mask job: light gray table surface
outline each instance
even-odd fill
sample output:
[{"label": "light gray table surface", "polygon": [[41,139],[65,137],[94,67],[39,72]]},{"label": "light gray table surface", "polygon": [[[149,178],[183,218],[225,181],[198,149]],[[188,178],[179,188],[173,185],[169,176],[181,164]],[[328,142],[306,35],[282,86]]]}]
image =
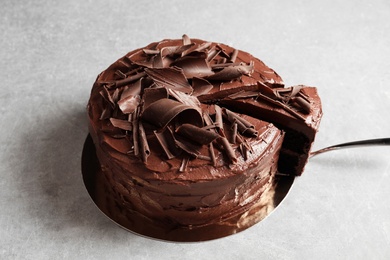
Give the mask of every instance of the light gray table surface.
[{"label": "light gray table surface", "polygon": [[84,141],[88,133],[85,109],[91,87],[98,73],[129,51],[164,38],[180,38],[184,32],[191,37],[224,43],[252,53],[278,72],[287,85],[303,84],[317,86],[322,99],[324,115],[314,149],[341,142],[380,137],[390,137],[390,2],[385,0],[355,1],[78,1],[22,1],[2,0],[0,13],[0,259],[315,259],[390,259],[390,147],[365,148],[335,151],[310,159],[303,176],[296,179],[291,191],[280,207],[264,221],[241,233],[221,239],[199,243],[168,243],[138,236],[121,229],[100,213],[88,196],[81,177],[81,154]]}]

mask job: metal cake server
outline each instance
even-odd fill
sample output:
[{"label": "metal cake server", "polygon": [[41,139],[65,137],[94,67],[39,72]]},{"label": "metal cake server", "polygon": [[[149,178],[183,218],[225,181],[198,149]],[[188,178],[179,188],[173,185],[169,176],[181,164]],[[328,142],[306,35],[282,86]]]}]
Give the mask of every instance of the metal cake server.
[{"label": "metal cake server", "polygon": [[349,148],[372,146],[381,146],[390,145],[390,138],[379,138],[377,139],[371,139],[356,141],[343,143],[335,145],[330,146],[310,153],[310,158],[317,155],[321,154],[325,152],[342,149]]}]

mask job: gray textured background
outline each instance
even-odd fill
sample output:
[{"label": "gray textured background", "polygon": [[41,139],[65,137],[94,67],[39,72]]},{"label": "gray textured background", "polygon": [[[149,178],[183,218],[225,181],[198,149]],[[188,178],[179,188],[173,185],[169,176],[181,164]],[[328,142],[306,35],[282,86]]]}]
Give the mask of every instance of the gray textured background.
[{"label": "gray textured background", "polygon": [[314,148],[352,140],[390,136],[390,21],[390,2],[386,0],[354,1],[112,1],[22,1],[2,0],[0,12],[0,174],[0,259],[7,259],[208,259],[390,259],[390,147],[356,149],[333,152],[311,160],[303,176],[297,179],[289,195],[284,202],[270,217],[248,230],[233,236],[209,242],[187,244],[167,243],[144,238],[124,231],[101,214],[91,201],[82,183],[80,165],[82,146],[87,134],[87,128],[85,108],[91,87],[97,75],[115,60],[131,50],[165,38],[180,38],[184,32],[191,37],[221,42],[252,53],[278,72],[287,85],[304,84],[318,86],[323,102],[324,117]]}]

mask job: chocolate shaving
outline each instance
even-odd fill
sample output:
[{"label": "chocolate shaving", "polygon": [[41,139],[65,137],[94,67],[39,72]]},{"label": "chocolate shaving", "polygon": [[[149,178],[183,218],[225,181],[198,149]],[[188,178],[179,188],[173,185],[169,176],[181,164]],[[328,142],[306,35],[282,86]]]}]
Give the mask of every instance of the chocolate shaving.
[{"label": "chocolate shaving", "polygon": [[191,44],[191,40],[188,35],[184,34],[183,35],[182,37],[183,45],[187,45]]},{"label": "chocolate shaving", "polygon": [[236,59],[238,55],[238,50],[237,49],[233,49],[235,50],[233,51],[231,57],[230,55],[230,60],[231,62],[235,62]]},{"label": "chocolate shaving", "polygon": [[245,161],[248,159],[248,150],[245,144],[243,143],[242,142],[239,146],[239,150]]},{"label": "chocolate shaving", "polygon": [[148,143],[146,136],[145,130],[141,121],[138,122],[139,129],[139,133],[140,149],[142,161],[145,163],[147,162],[147,159],[150,154],[150,151]]},{"label": "chocolate shaving", "polygon": [[[192,44],[185,45],[178,47],[172,47],[175,49],[169,49],[169,51],[167,51],[163,52],[163,55],[172,56],[177,56],[181,57],[184,56],[183,53],[190,49],[195,48],[195,43],[190,43]],[[167,54],[164,53],[166,52]],[[167,48],[169,48],[168,46]]]},{"label": "chocolate shaving", "polygon": [[236,142],[237,132],[238,128],[238,124],[236,123],[235,122],[232,126],[232,133],[231,140],[228,140],[233,144],[237,143]]},{"label": "chocolate shaving", "polygon": [[292,86],[291,88],[291,92],[290,96],[293,97],[294,97],[300,92],[303,87],[304,86]]},{"label": "chocolate shaving", "polygon": [[185,105],[177,101],[169,99],[161,99],[154,102],[147,107],[143,112],[141,116],[143,120],[145,120],[155,125],[160,128],[163,128],[169,124],[174,118],[178,118],[180,123],[190,123],[199,127],[203,126],[203,121],[201,113],[195,108],[191,106]]},{"label": "chocolate shaving", "polygon": [[206,60],[209,62],[213,60],[220,52],[220,50],[216,50],[215,48],[212,48],[207,54]]},{"label": "chocolate shaving", "polygon": [[214,124],[208,112],[209,111],[204,110],[202,114],[204,122],[207,125],[205,126],[210,126],[214,127]]},{"label": "chocolate shaving", "polygon": [[104,88],[98,93],[112,106],[110,107],[115,108],[115,104],[116,105],[109,92],[107,88],[106,87],[102,87]]},{"label": "chocolate shaving", "polygon": [[127,77],[127,75],[120,70],[116,70],[114,74],[118,76],[123,79]]},{"label": "chocolate shaving", "polygon": [[242,91],[257,91],[258,93],[258,85],[246,85],[238,87],[234,88],[230,88],[221,90],[221,88],[218,92],[214,92],[209,94],[205,94],[198,97],[198,99],[202,102],[214,102],[224,98],[229,97],[237,93],[242,93]]},{"label": "chocolate shaving", "polygon": [[133,113],[140,103],[140,98],[137,94],[136,96],[129,96],[125,98],[122,99],[117,103],[120,109],[124,114],[128,114]]},{"label": "chocolate shaving", "polygon": [[216,48],[218,48],[221,52],[221,56],[225,57],[226,58],[230,58],[230,55],[227,53],[226,52],[224,48],[218,44],[217,43]]},{"label": "chocolate shaving", "polygon": [[211,69],[211,68],[204,58],[202,58],[191,56],[186,56],[181,58],[180,58],[173,62],[171,65],[182,69],[185,76],[185,77],[190,79],[194,77],[203,77],[213,75],[214,73]]},{"label": "chocolate shaving", "polygon": [[129,84],[145,76],[147,74],[144,72],[140,72],[136,74],[128,77],[124,79],[118,80],[113,83],[115,83],[115,87],[121,87]]},{"label": "chocolate shaving", "polygon": [[182,137],[179,135],[175,135],[175,144],[181,149],[190,155],[191,155],[196,158],[200,153],[201,148],[202,146],[198,144],[192,142],[187,139]]},{"label": "chocolate shaving", "polygon": [[128,68],[132,67],[131,66],[131,64],[127,63],[125,60],[122,59],[117,62],[119,63],[125,67]]},{"label": "chocolate shaving", "polygon": [[176,100],[184,104],[192,107],[195,109],[200,110],[200,103],[196,96],[188,95],[180,91],[178,91],[171,89],[167,89],[168,92],[170,96],[174,97]]},{"label": "chocolate shaving", "polygon": [[210,143],[219,137],[217,133],[210,131],[204,129],[190,124],[184,124],[180,126],[180,127],[176,129],[176,133],[180,134],[182,136],[187,138],[192,141],[202,145],[206,145]]},{"label": "chocolate shaving", "polygon": [[217,72],[213,75],[205,77],[205,79],[215,81],[227,81],[241,77],[243,75],[249,75],[252,73],[253,69],[253,63],[249,64],[251,65],[240,64],[242,65],[231,66],[225,67],[221,70]]},{"label": "chocolate shaving", "polygon": [[205,155],[199,154],[197,157],[197,159],[208,161],[211,161],[211,157]]},{"label": "chocolate shaving", "polygon": [[112,95],[112,99],[114,103],[117,103],[119,99],[119,92],[120,92],[118,88],[116,89],[115,89],[114,93]]},{"label": "chocolate shaving", "polygon": [[209,151],[212,163],[212,164],[215,168],[216,164],[217,166],[216,159],[214,151],[213,145],[211,142],[209,145]]},{"label": "chocolate shaving", "polygon": [[307,120],[304,117],[285,104],[279,101],[273,99],[267,96],[260,93],[259,92],[258,98],[260,98],[269,102],[280,107],[286,111],[287,112],[291,114],[304,121]]},{"label": "chocolate shaving", "polygon": [[232,163],[236,163],[237,162],[237,158],[234,151],[229,142],[225,137],[221,137],[217,139],[217,142],[222,145],[226,154],[228,158]]},{"label": "chocolate shaving", "polygon": [[193,90],[191,86],[188,82],[182,70],[178,68],[172,67],[168,67],[170,68],[150,69],[145,69],[146,74],[154,81],[157,86],[180,91],[188,94],[193,92]]},{"label": "chocolate shaving", "polygon": [[215,113],[216,111],[215,118],[215,124],[219,130],[220,135],[222,132],[223,134],[223,124],[222,109],[217,105],[215,105]]},{"label": "chocolate shaving", "polygon": [[154,131],[154,135],[155,135],[161,147],[166,155],[168,159],[170,159],[174,158],[180,154],[181,150],[177,147],[175,143],[175,139],[172,132],[168,126],[164,131],[160,132],[156,131]]},{"label": "chocolate shaving", "polygon": [[240,91],[236,93],[229,95],[228,98],[233,99],[239,99],[252,97],[256,97],[258,96],[258,92],[256,91],[247,91],[241,90],[243,91]]},{"label": "chocolate shaving", "polygon": [[153,62],[153,61],[154,60],[150,59],[150,55],[146,55],[143,50],[140,49],[130,55],[125,57],[128,59],[134,64],[142,68],[152,68]]},{"label": "chocolate shaving", "polygon": [[181,164],[179,168],[179,172],[185,172],[187,168],[187,166],[189,162],[189,158],[188,156],[184,156],[182,159]]},{"label": "chocolate shaving", "polygon": [[121,95],[120,100],[121,100],[127,97],[132,96],[136,96],[141,94],[142,83],[143,79],[139,79],[139,80],[131,84],[124,87]]},{"label": "chocolate shaving", "polygon": [[104,120],[110,118],[111,114],[111,110],[106,107],[107,108],[104,108],[99,119],[100,120]]},{"label": "chocolate shaving", "polygon": [[139,154],[139,124],[138,109],[136,108],[132,115],[133,115],[132,117],[133,141],[133,151],[135,156],[138,156]]},{"label": "chocolate shaving", "polygon": [[203,95],[209,93],[210,90],[213,89],[213,85],[209,82],[206,80],[202,78],[194,77],[192,80],[193,93],[191,94],[194,96],[198,96]]},{"label": "chocolate shaving", "polygon": [[152,62],[152,67],[155,68],[164,68],[164,64],[162,55],[160,54],[162,53],[159,53],[154,56],[153,55]]},{"label": "chocolate shaving", "polygon": [[145,88],[144,91],[142,98],[143,103],[143,107],[144,109],[154,102],[159,100],[168,98],[168,93],[166,88]]},{"label": "chocolate shaving", "polygon": [[181,53],[182,58],[183,57],[187,55],[196,55],[205,59],[207,58],[207,54],[203,51],[206,49],[213,43],[210,42],[206,42],[199,45],[200,44],[195,44],[186,50]]},{"label": "chocolate shaving", "polygon": [[143,52],[148,55],[155,55],[160,53],[160,52],[159,50],[147,49],[142,49]]},{"label": "chocolate shaving", "polygon": [[[305,118],[300,115],[294,110],[290,107],[287,104],[291,101],[299,106],[302,110],[302,112],[307,114],[311,112],[311,107],[310,103],[307,98],[301,95],[298,97],[295,96],[302,92],[300,92],[303,86],[295,86],[288,88],[278,88],[272,89],[264,84],[258,81],[259,91],[264,95],[259,97],[267,100],[272,103],[281,107],[286,111],[295,116],[305,121]],[[271,99],[274,100],[275,101],[271,101]]]},{"label": "chocolate shaving", "polygon": [[239,66],[242,64],[240,63],[228,62],[230,63],[222,63],[212,64],[211,67],[214,71],[215,70],[222,69],[226,67],[235,66]]},{"label": "chocolate shaving", "polygon": [[132,129],[133,128],[131,123],[125,120],[124,120],[113,118],[111,116],[110,120],[111,124],[115,127],[125,130],[131,131]]},{"label": "chocolate shaving", "polygon": [[258,136],[258,131],[255,130],[253,125],[249,122],[243,118],[231,111],[225,108],[224,107],[223,111],[226,116],[228,121],[232,123],[230,124],[237,124],[238,130],[241,134],[245,134],[245,135],[254,137]]},{"label": "chocolate shaving", "polygon": [[298,104],[302,109],[304,113],[309,114],[311,110],[311,106],[310,103],[303,98],[301,97],[294,97],[293,96],[292,101]]}]

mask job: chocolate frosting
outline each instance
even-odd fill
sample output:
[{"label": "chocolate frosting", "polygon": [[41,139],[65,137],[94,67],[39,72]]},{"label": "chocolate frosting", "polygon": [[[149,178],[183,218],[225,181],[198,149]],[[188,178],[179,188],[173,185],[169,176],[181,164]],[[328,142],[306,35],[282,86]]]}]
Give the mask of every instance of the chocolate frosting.
[{"label": "chocolate frosting", "polygon": [[284,131],[290,128],[309,136],[310,146],[321,117],[319,100],[311,88],[300,86],[284,88],[283,82],[278,74],[252,55],[225,45],[191,38],[185,35],[181,39],[160,41],[126,54],[99,75],[93,87],[88,107],[90,132],[97,149],[97,154],[108,182],[112,187],[117,200],[126,209],[137,213],[159,225],[193,228],[217,223],[221,224],[233,217],[240,218],[261,196],[263,192],[271,187],[277,167],[278,158],[284,137]]}]

